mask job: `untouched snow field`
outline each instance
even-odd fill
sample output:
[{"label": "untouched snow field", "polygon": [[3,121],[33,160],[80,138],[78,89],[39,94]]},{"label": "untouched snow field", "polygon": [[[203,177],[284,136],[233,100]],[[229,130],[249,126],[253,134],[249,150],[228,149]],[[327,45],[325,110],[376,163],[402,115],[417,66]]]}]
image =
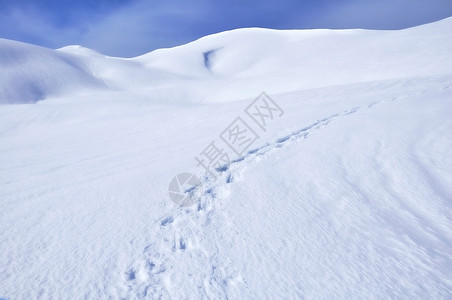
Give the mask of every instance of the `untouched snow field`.
[{"label": "untouched snow field", "polygon": [[[103,299],[108,298],[147,299],[364,299],[452,299],[452,17],[435,23],[399,31],[333,30],[282,31],[252,28],[219,33],[179,47],[159,50],[131,59],[109,57],[77,45],[56,50],[0,39],[0,253],[0,299]],[[168,186],[173,177],[186,171],[198,175],[203,188],[192,196],[195,205],[180,208],[169,199]],[[219,136],[239,116],[260,136],[247,150],[237,156]],[[264,90],[283,111],[262,130],[246,115],[245,110]],[[195,159],[213,141],[228,153],[233,161],[207,178]]]}]

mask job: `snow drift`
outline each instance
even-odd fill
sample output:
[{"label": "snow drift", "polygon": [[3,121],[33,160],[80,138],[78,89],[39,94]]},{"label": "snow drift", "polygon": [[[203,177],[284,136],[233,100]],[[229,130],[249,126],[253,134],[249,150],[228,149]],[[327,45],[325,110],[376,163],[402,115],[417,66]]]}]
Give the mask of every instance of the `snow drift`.
[{"label": "snow drift", "polygon": [[44,99],[50,95],[61,95],[76,92],[81,89],[86,90],[102,88],[104,86],[102,80],[94,77],[88,67],[76,56],[41,47],[8,40],[0,39],[0,103],[31,103]]}]

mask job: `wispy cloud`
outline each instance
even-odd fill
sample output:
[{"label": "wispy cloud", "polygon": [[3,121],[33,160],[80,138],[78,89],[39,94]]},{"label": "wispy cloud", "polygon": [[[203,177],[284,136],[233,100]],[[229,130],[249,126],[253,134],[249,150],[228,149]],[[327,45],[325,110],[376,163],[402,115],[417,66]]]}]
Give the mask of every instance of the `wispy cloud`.
[{"label": "wispy cloud", "polygon": [[446,0],[381,0],[377,1],[371,0],[350,0],[346,1],[338,1],[315,14],[311,17],[309,22],[312,27],[345,28],[390,29],[400,29],[423,24],[452,16],[452,1]]},{"label": "wispy cloud", "polygon": [[141,54],[152,49],[171,46],[187,42],[196,37],[200,33],[193,29],[196,24],[200,23],[209,18],[209,14],[211,7],[209,1],[197,1],[189,0],[187,1],[169,1],[158,3],[147,2],[143,1],[118,10],[104,17],[96,23],[92,25],[89,29],[83,36],[83,42],[94,47],[102,52],[110,52],[113,50],[115,55],[120,55],[124,56]]},{"label": "wispy cloud", "polygon": [[199,0],[168,0],[164,1],[150,0],[99,0],[95,1],[85,0],[67,2],[56,0],[43,0],[38,4],[31,0],[3,0],[0,4],[0,36],[55,48],[70,44],[81,44],[109,55],[126,56],[135,56],[157,48],[175,46],[215,32],[242,27],[264,27],[281,29],[310,28],[360,28],[395,29],[413,26],[437,20],[452,15],[452,1],[448,0],[306,0],[285,0],[273,1],[251,0],[221,0],[217,1]]},{"label": "wispy cloud", "polygon": [[58,44],[64,44],[72,40],[77,40],[82,32],[80,26],[73,26],[65,28],[57,27],[50,19],[52,18],[46,12],[30,6],[31,7],[15,7],[5,11],[0,11],[0,28],[1,37],[12,39],[16,39],[23,40],[30,43],[34,43],[47,46],[52,46]]}]

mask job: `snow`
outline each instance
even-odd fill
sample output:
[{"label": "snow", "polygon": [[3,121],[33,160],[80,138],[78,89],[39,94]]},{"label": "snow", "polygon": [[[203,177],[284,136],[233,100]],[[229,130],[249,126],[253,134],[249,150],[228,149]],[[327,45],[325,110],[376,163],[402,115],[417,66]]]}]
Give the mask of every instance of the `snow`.
[{"label": "snow", "polygon": [[4,39],[0,39],[0,63],[2,70],[0,74],[0,103],[32,103],[44,99],[50,95],[56,95],[77,92],[78,89],[90,90],[93,89],[101,89],[104,83],[99,79],[92,76],[90,71],[87,66],[76,57],[67,54],[59,53],[54,50]]},{"label": "snow", "polygon": [[[289,298],[428,298],[443,299],[452,298],[452,71],[452,17],[435,23],[399,31],[337,30],[282,31],[252,28],[219,33],[172,49],[162,49],[131,59],[109,57],[80,46],[69,46],[56,50],[0,39],[0,48],[0,120],[0,298],[140,298],[158,299]],[[258,132],[259,138],[240,159],[218,137],[239,116]],[[177,173],[191,172],[201,177],[203,189],[192,197],[196,204],[189,207],[177,207],[169,198],[168,185]],[[258,128],[243,111],[264,89],[285,113],[268,124],[266,133]],[[217,174],[218,178],[207,177],[194,159],[213,141],[229,152],[234,161]]]}]

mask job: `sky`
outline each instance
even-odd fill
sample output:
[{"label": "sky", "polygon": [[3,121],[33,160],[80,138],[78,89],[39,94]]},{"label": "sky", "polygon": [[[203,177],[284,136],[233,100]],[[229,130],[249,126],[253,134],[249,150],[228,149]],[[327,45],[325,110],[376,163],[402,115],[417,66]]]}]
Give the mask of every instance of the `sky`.
[{"label": "sky", "polygon": [[258,27],[280,29],[305,29],[320,28],[343,29],[354,28],[377,29],[402,29],[435,21],[452,16],[452,0],[446,0],[247,0],[77,0],[0,0],[0,37],[54,48],[77,44],[94,49],[107,55],[125,57],[131,57],[143,54],[159,48],[165,48],[181,45],[207,35],[227,30],[246,27]]}]

